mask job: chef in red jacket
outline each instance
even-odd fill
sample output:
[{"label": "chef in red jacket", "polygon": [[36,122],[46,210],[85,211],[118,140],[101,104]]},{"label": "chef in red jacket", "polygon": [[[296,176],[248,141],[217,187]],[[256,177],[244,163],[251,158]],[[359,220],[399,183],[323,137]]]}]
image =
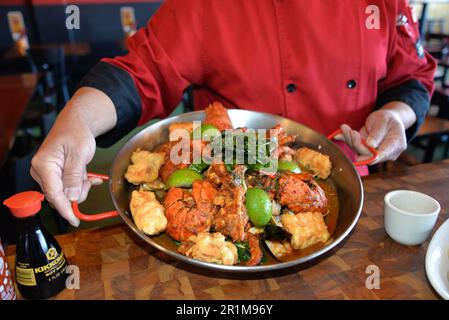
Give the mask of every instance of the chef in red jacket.
[{"label": "chef in red jacket", "polygon": [[41,186],[48,199],[62,215],[74,225],[79,223],[72,212],[69,200],[83,202],[92,183],[86,177],[86,165],[93,157],[96,145],[109,146],[134,128],[154,118],[165,118],[178,105],[185,89],[193,84],[195,107],[203,108],[213,101],[219,101],[229,108],[239,108],[277,114],[302,123],[324,134],[328,134],[339,127],[343,129],[343,138],[355,153],[363,157],[370,155],[360,140],[365,137],[368,144],[378,149],[380,161],[396,159],[422,123],[428,109],[430,96],[433,90],[434,61],[423,49],[415,20],[406,0],[342,0],[338,1],[312,0],[200,0],[184,1],[166,0],[145,28],[139,30],[128,42],[129,54],[111,59],[104,59],[94,67],[81,83],[79,88],[61,113],[47,138],[33,159],[31,173]]}]

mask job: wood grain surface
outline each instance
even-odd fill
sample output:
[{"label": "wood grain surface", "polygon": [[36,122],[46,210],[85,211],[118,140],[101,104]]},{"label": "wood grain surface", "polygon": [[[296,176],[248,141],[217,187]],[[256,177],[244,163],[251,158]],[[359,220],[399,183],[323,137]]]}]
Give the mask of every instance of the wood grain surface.
[{"label": "wood grain surface", "polygon": [[[198,269],[184,263],[178,262],[147,245],[130,231],[124,224],[78,232],[57,237],[71,264],[77,265],[80,270],[80,290],[64,290],[55,299],[438,299],[425,274],[425,255],[430,238],[424,245],[408,247],[400,245],[389,238],[383,227],[383,196],[393,189],[408,189],[427,193],[439,201],[442,209],[433,232],[448,218],[449,194],[449,160],[440,162],[410,167],[393,173],[373,175],[363,179],[365,191],[365,202],[363,212],[357,226],[347,239],[331,252],[300,268],[268,274],[242,275],[230,275]],[[377,265],[380,271],[380,289],[366,289],[365,282],[367,277],[366,268],[370,265]],[[9,265],[14,266],[14,246],[7,250]]]}]

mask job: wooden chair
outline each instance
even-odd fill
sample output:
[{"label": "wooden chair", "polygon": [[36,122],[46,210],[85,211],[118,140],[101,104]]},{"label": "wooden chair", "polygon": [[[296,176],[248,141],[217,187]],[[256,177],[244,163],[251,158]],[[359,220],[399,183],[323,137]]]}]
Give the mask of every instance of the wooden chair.
[{"label": "wooden chair", "polygon": [[[59,111],[69,100],[68,77],[66,70],[65,55],[64,48],[61,44],[60,46],[46,47],[32,47],[27,52],[27,57],[32,71],[43,75],[43,90],[51,91],[55,89],[56,96],[57,100],[56,105]],[[42,96],[47,95],[48,97],[48,92],[41,91],[40,93]]]},{"label": "wooden chair", "polygon": [[437,59],[439,67],[442,71],[441,75],[435,78],[436,88],[432,98],[431,104],[438,106],[438,113],[434,116],[427,116],[422,127],[421,127],[412,144],[424,150],[423,162],[427,163],[433,160],[435,151],[438,146],[444,145],[444,157],[448,157],[449,149],[449,84],[446,83],[449,71],[449,34],[427,34],[426,39],[427,42],[433,41],[433,48],[432,55]]},{"label": "wooden chair", "polygon": [[433,116],[428,116],[424,122],[413,142],[413,145],[418,147],[424,149],[425,153],[422,162],[425,163],[432,162],[433,160],[435,151],[438,146],[444,145],[444,157],[448,158],[449,144],[449,120],[444,119]]},{"label": "wooden chair", "polygon": [[439,146],[444,145],[444,157],[447,158],[449,151],[449,87],[443,81],[442,84],[437,86],[437,87],[432,98],[431,104],[439,107],[438,113],[434,116],[427,116],[422,126],[418,132],[412,144],[422,149],[425,151],[423,161],[425,163],[431,162],[433,159],[435,150]]},{"label": "wooden chair", "polygon": [[425,32],[425,33],[429,34],[436,34],[440,33],[444,30],[445,20],[446,19],[430,19],[426,21]]},{"label": "wooden chair", "polygon": [[52,47],[33,47],[27,51],[27,57],[31,70],[35,73],[40,74],[40,79],[37,94],[32,104],[27,109],[22,119],[21,130],[28,132],[30,136],[37,140],[40,143],[47,135],[56,117],[57,113],[65,104],[69,98],[69,94],[67,84],[67,78],[65,68],[65,59],[63,46],[56,46]]}]

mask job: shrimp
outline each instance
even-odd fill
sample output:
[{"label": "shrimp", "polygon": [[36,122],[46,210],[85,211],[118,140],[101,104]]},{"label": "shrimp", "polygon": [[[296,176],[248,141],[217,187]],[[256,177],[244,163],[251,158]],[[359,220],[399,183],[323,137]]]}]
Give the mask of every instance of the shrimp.
[{"label": "shrimp", "polygon": [[208,106],[205,110],[205,118],[204,123],[214,125],[218,130],[222,131],[228,129],[232,129],[233,127],[230,119],[228,115],[227,110],[220,102],[214,102]]},{"label": "shrimp", "polygon": [[297,135],[289,135],[287,134],[282,126],[278,124],[270,130],[270,138],[273,138],[273,134],[277,139],[278,143],[277,156],[279,159],[291,161],[292,157],[293,156],[295,152],[292,148],[288,146],[290,144],[296,140]]},{"label": "shrimp", "polygon": [[218,188],[218,193],[213,203],[219,207],[218,213],[214,217],[213,225],[216,230],[229,237],[234,241],[243,241],[245,237],[245,228],[249,219],[246,211],[245,200],[245,196],[246,188],[244,180],[244,173],[247,167],[237,165],[232,173],[228,172],[222,163],[218,164],[212,164],[207,173],[207,179]]},{"label": "shrimp", "polygon": [[174,239],[180,241],[189,239],[192,235],[196,235],[202,232],[209,232],[214,215],[216,211],[216,207],[213,203],[213,199],[217,196],[217,191],[213,185],[207,181],[195,180],[192,186],[192,193],[184,189],[178,188],[171,188],[168,192],[164,201],[164,205],[168,222],[167,233]]},{"label": "shrimp", "polygon": [[288,209],[296,213],[311,211],[326,213],[328,210],[328,202],[323,189],[317,184],[313,178],[313,175],[309,173],[301,173],[297,174],[291,173],[283,173],[279,180],[279,188],[278,195],[279,204],[287,206]]},{"label": "shrimp", "polygon": [[261,249],[260,244],[259,237],[249,232],[246,233],[246,238],[248,241],[250,252],[251,258],[246,263],[246,265],[250,266],[254,266],[259,264],[261,261],[263,257],[263,253]]}]

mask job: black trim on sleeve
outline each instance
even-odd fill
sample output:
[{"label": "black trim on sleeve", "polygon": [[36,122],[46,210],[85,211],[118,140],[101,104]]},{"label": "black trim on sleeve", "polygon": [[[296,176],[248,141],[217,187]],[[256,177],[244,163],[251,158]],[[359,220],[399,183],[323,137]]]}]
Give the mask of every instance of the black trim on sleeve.
[{"label": "black trim on sleeve", "polygon": [[112,101],[115,107],[117,115],[117,123],[114,128],[102,135],[96,138],[97,146],[105,148],[112,145],[136,127],[141,114],[141,101],[137,89],[131,76],[124,70],[109,63],[103,62],[98,62],[78,84],[77,88],[84,87],[91,87],[99,90],[105,93]]},{"label": "black trim on sleeve", "polygon": [[377,99],[377,107],[380,108],[386,104],[393,101],[400,101],[410,106],[416,114],[417,120],[413,126],[406,130],[407,141],[411,141],[414,137],[423,123],[430,105],[430,98],[427,90],[421,82],[412,78],[411,80],[390,89],[380,94]]}]

